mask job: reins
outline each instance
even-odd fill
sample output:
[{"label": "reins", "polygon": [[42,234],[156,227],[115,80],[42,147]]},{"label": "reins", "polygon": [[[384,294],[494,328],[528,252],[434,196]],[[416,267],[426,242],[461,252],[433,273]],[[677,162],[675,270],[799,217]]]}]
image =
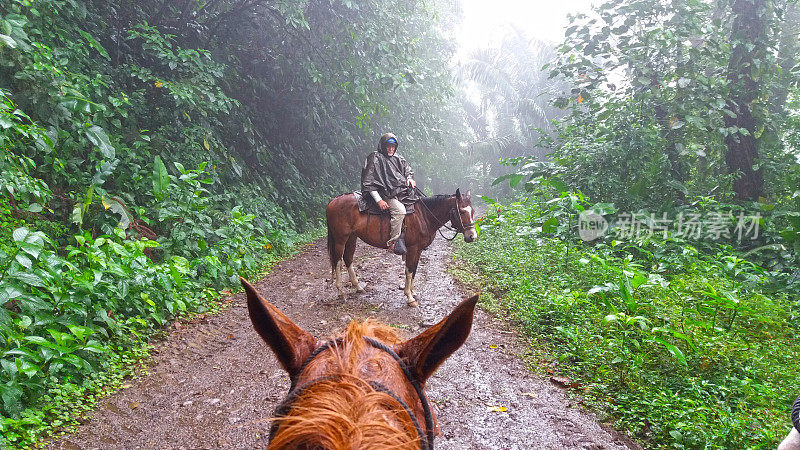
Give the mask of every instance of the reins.
[{"label": "reins", "polygon": [[[420,202],[431,216],[438,222],[437,227],[437,231],[445,240],[450,241],[454,240],[459,233],[463,233],[466,226],[471,226],[475,225],[472,223],[465,225],[461,219],[460,210],[458,202],[458,197],[456,197],[456,207],[451,209],[448,213],[448,217],[444,221],[440,222],[438,218],[430,209],[420,197]],[[455,211],[459,221],[460,229],[455,228],[447,225],[448,220],[451,220],[450,215],[454,211]],[[442,227],[454,232],[454,235],[450,238],[446,237],[441,230]],[[424,193],[418,188],[414,186],[414,192],[423,197],[425,197]]]},{"label": "reins", "polygon": [[[414,388],[419,399],[422,405],[425,421],[427,442],[423,442],[420,434],[421,447],[424,449],[433,450],[434,431],[433,426],[433,416],[425,393],[417,378],[405,362],[393,350],[383,343],[364,335],[364,339],[374,347],[387,353],[398,363],[407,380]],[[392,395],[398,400],[397,395]],[[415,419],[412,413],[412,419]]]},{"label": "reins", "polygon": [[[419,438],[421,450],[433,450],[434,433],[432,412],[426,395],[417,378],[405,362],[388,346],[370,337],[363,336],[366,342],[376,349],[386,352],[398,363],[404,375],[415,391],[422,405],[425,418],[425,433],[423,434],[420,424],[409,405],[404,402],[397,393],[379,382],[362,380],[374,390],[388,395],[398,402],[410,417]],[[314,350],[304,362],[297,372],[297,376],[292,378],[290,391],[285,400],[276,407],[273,416],[277,419],[284,417],[291,411],[292,405],[306,390],[319,383],[336,380],[343,375],[327,375],[313,380],[298,387],[297,383],[299,376],[311,362],[315,358],[325,350],[340,345],[343,341],[342,337],[326,342]],[[275,420],[271,425],[269,436],[270,443],[280,427],[280,420]]]}]

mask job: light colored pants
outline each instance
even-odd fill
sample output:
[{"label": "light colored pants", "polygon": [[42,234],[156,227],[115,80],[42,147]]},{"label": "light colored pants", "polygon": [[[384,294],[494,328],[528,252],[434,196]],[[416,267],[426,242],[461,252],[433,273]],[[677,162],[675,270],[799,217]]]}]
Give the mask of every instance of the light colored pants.
[{"label": "light colored pants", "polygon": [[406,214],[406,209],[402,202],[401,202],[396,198],[387,199],[391,216],[391,221],[390,238],[386,245],[389,245],[394,242],[400,237],[403,220]]}]

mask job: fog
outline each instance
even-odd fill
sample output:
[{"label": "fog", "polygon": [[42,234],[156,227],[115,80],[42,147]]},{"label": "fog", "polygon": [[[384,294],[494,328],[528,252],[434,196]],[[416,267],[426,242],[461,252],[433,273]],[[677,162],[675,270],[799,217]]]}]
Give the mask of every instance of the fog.
[{"label": "fog", "polygon": [[528,37],[554,44],[560,43],[564,36],[564,30],[569,22],[568,14],[590,13],[591,5],[599,3],[595,0],[565,0],[557,2],[538,2],[527,0],[498,0],[494,1],[476,0],[460,0],[463,19],[461,23],[456,29],[456,37],[459,47],[455,59],[461,59],[474,50],[491,46],[497,46],[501,38],[512,26],[523,30]]}]

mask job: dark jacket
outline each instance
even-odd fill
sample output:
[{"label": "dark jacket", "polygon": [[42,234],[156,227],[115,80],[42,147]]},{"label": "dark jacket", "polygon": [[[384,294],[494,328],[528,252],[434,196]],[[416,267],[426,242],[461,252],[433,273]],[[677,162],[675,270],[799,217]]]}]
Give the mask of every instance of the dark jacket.
[{"label": "dark jacket", "polygon": [[403,203],[413,202],[415,197],[413,193],[413,189],[407,186],[407,179],[413,177],[413,171],[403,157],[396,153],[392,156],[388,156],[377,150],[367,156],[364,168],[362,170],[361,185],[363,192],[377,191],[382,199],[386,200],[395,197]]}]

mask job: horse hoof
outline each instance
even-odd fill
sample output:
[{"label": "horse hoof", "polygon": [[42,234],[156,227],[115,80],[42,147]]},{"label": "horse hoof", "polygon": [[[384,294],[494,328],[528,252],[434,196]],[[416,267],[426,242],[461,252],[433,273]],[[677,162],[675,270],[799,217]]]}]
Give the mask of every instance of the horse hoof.
[{"label": "horse hoof", "polygon": [[361,293],[365,292],[365,288],[366,286],[365,284],[361,284],[357,286],[356,287],[356,291],[357,293]]},{"label": "horse hoof", "polygon": [[407,302],[407,305],[410,307],[415,307],[419,306],[418,302],[415,300],[411,300]]}]

